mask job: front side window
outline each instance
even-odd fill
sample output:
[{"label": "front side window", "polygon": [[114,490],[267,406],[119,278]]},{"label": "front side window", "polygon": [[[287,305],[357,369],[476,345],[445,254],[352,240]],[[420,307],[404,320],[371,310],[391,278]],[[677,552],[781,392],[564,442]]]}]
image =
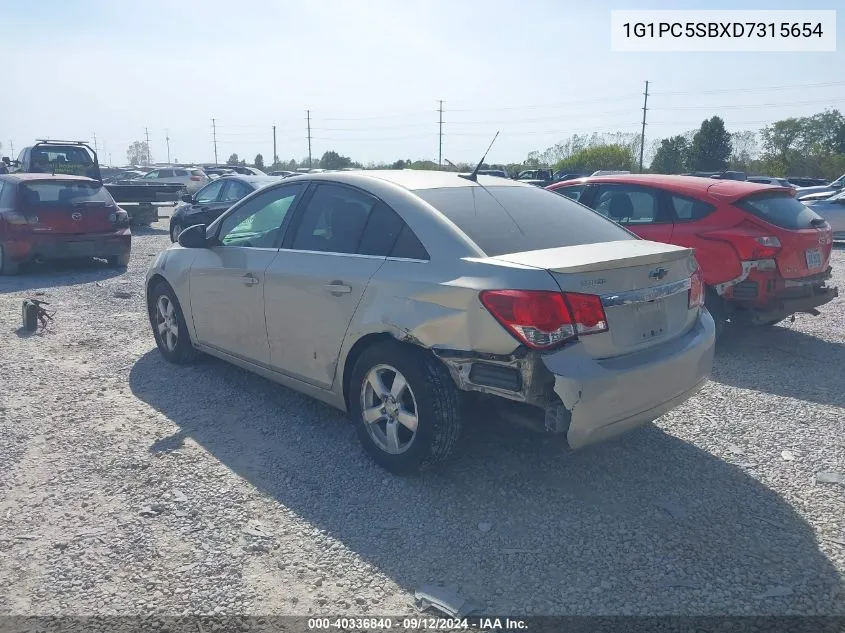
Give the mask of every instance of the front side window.
[{"label": "front side window", "polygon": [[357,190],[333,184],[326,184],[318,186],[303,214],[291,245],[291,249],[336,253],[356,254],[371,212],[380,203],[377,199]]},{"label": "front side window", "polygon": [[159,177],[159,172],[156,170],[149,172],[142,178],[149,179],[155,179]]},{"label": "front side window", "polygon": [[218,241],[224,246],[263,248],[272,248],[276,245],[284,221],[288,213],[303,190],[303,185],[297,184],[289,186],[271,189],[247,201],[222,221]]},{"label": "front side window", "polygon": [[658,221],[658,197],[656,191],[647,188],[622,185],[599,185],[592,207],[599,213],[621,224],[650,224]]},{"label": "front side window", "polygon": [[583,193],[586,185],[582,184],[580,185],[576,185],[565,187],[561,187],[553,190],[554,192],[567,197],[573,200],[578,201]]},{"label": "front side window", "polygon": [[208,204],[216,201],[225,182],[217,181],[207,186],[197,193],[196,200],[197,204]]},{"label": "front side window", "polygon": [[160,170],[159,173],[158,177],[161,178],[169,178],[173,177],[174,173],[173,170]]}]

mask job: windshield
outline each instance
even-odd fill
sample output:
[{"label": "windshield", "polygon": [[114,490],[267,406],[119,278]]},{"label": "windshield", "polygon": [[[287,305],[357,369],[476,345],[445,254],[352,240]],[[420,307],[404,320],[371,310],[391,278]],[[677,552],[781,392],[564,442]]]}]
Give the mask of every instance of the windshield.
[{"label": "windshield", "polygon": [[455,224],[489,256],[567,246],[633,239],[639,238],[618,225],[588,208],[565,197],[540,188],[525,186],[462,187],[415,190],[415,194],[436,208]]},{"label": "windshield", "polygon": [[49,173],[79,175],[96,177],[93,158],[85,148],[76,146],[36,146],[32,148],[30,171],[37,173]]},{"label": "windshield", "polygon": [[113,201],[110,195],[104,187],[98,183],[69,181],[48,181],[27,183],[21,186],[21,194],[24,204],[28,206],[79,206],[112,205]]},{"label": "windshield", "polygon": [[823,221],[821,217],[804,204],[787,193],[783,192],[763,192],[748,197],[736,203],[738,207],[776,226],[789,229],[808,229]]}]

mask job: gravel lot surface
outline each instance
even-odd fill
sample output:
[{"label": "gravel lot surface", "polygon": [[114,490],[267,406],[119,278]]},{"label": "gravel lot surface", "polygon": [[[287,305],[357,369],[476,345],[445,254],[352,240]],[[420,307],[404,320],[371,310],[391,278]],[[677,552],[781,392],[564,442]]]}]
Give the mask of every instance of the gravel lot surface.
[{"label": "gravel lot surface", "polygon": [[[143,276],[153,255],[169,245],[166,219],[135,233],[131,266],[123,274],[94,264],[72,270],[42,269],[0,282],[0,614],[405,614],[415,612],[413,590],[425,583],[442,583],[502,614],[845,614],[845,485],[826,473],[845,473],[845,299],[826,306],[821,317],[799,316],[793,323],[728,338],[718,354],[713,379],[700,395],[659,421],[612,442],[576,453],[563,453],[561,444],[494,421],[475,420],[469,427],[461,456],[444,469],[405,479],[390,476],[368,462],[341,413],[215,359],[182,369],[165,363],[156,350],[144,309]],[[21,300],[38,292],[57,312],[49,331],[28,336],[19,332]],[[835,282],[845,291],[845,249],[834,252]]]}]

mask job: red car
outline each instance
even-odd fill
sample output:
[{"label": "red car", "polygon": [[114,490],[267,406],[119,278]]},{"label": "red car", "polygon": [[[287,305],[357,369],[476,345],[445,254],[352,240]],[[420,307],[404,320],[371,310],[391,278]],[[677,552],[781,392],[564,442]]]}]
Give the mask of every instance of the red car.
[{"label": "red car", "polygon": [[694,248],[707,289],[705,303],[716,322],[718,335],[728,323],[772,325],[796,313],[818,314],[817,308],[838,296],[838,288],[825,285],[831,274],[832,230],[825,220],[796,199],[792,188],[737,181],[683,176],[649,175],[619,175],[583,178],[551,185],[546,188],[571,198],[612,219],[644,239]]},{"label": "red car", "polygon": [[19,264],[54,259],[87,258],[96,257],[106,259],[111,266],[124,267],[128,265],[131,249],[131,237],[128,214],[119,208],[111,196],[99,181],[79,176],[36,173],[0,174],[0,275],[11,275],[17,272]]}]

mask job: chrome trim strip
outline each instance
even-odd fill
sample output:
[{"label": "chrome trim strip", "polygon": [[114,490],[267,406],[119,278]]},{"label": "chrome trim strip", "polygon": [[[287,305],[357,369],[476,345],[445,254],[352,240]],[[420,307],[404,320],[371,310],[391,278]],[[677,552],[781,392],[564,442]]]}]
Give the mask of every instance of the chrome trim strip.
[{"label": "chrome trim strip", "polygon": [[633,290],[621,293],[610,294],[601,296],[602,305],[606,307],[610,307],[648,302],[664,298],[687,291],[691,288],[691,282],[688,277],[679,281],[671,282],[643,289]]}]

